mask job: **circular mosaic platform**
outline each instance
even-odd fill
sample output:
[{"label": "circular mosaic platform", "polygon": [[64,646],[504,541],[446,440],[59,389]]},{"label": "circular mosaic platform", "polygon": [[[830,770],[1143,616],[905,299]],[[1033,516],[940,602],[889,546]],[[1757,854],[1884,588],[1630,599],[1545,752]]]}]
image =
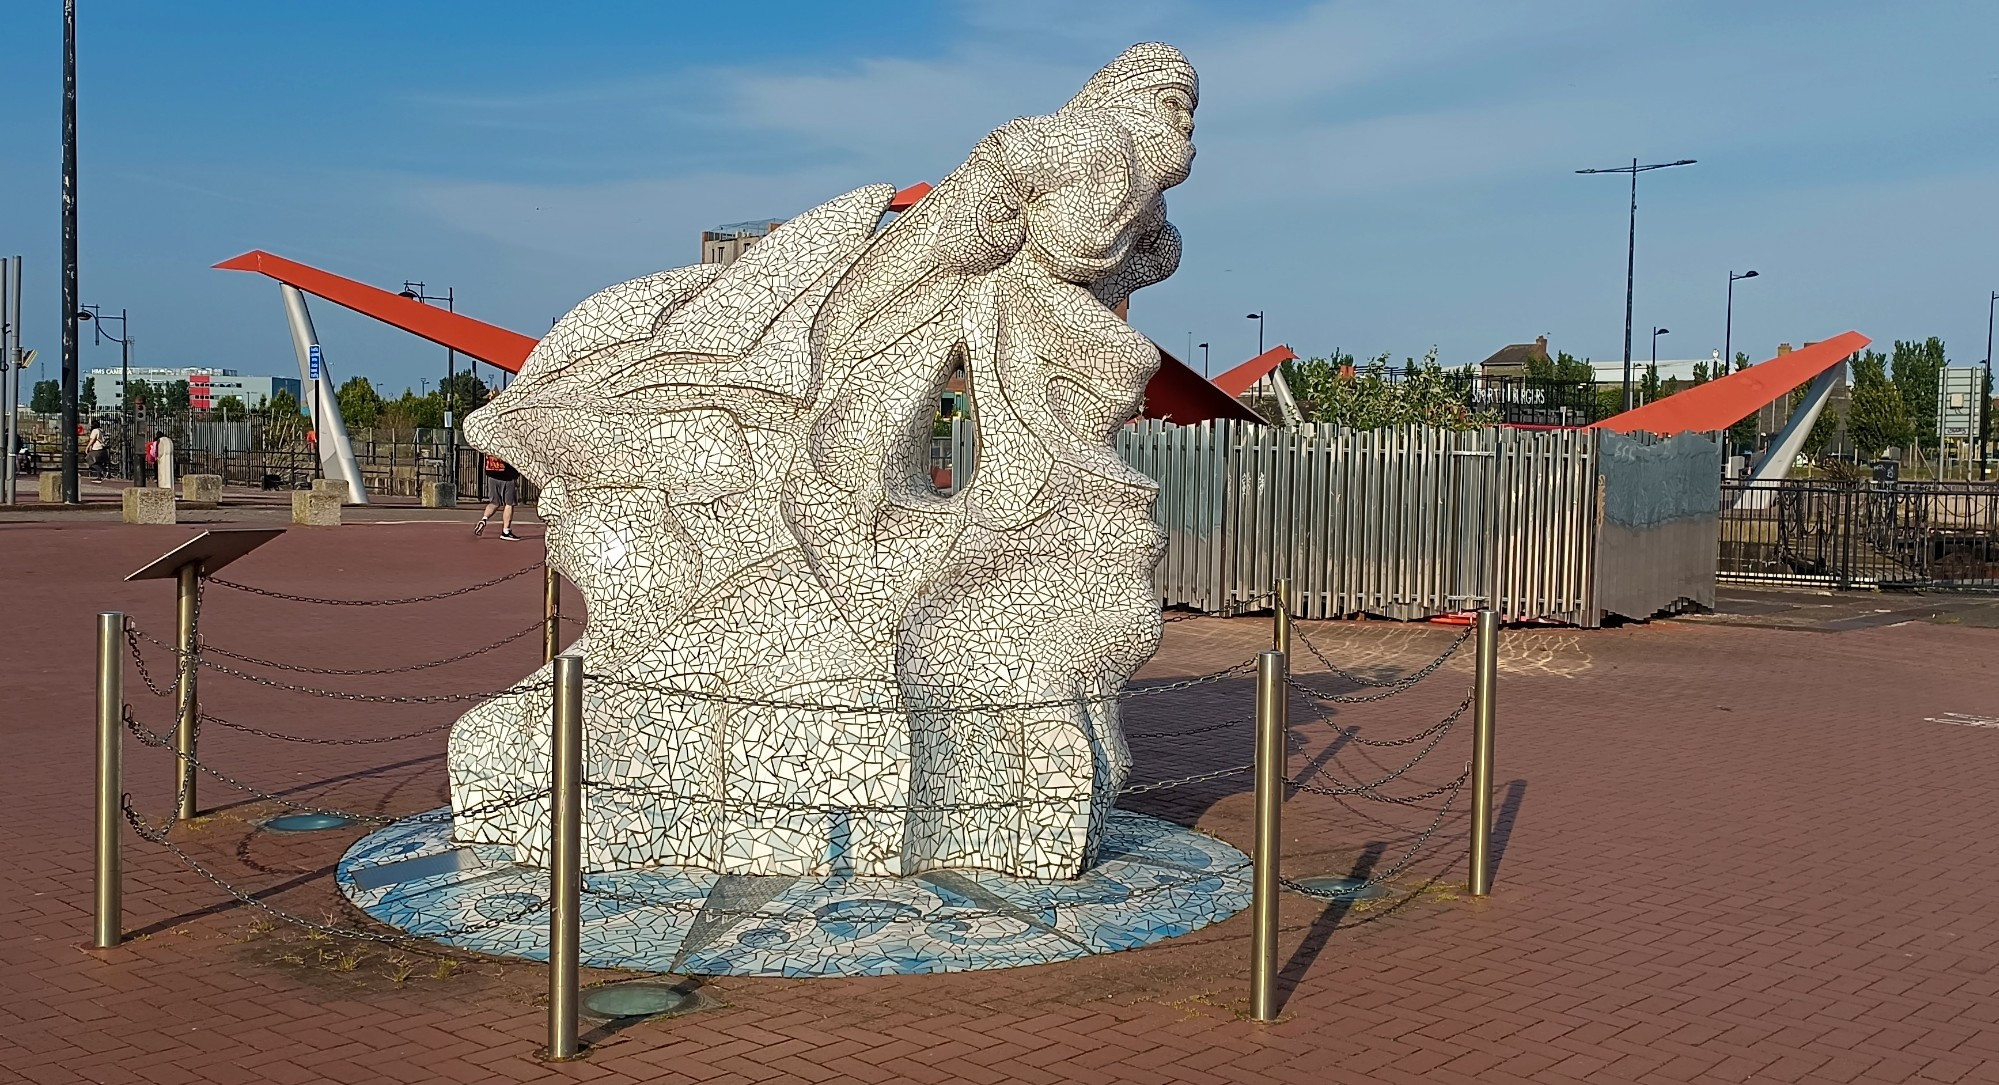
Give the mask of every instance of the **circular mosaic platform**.
[{"label": "circular mosaic platform", "polygon": [[[842,976],[924,973],[1023,966],[1123,950],[1178,936],[1231,916],[1250,903],[1250,863],[1239,851],[1213,838],[1153,817],[1115,810],[1109,820],[1098,866],[1074,882],[1033,882],[975,870],[936,871],[909,878],[745,876],[658,869],[587,876],[583,895],[582,960],[588,966],[703,975]],[[336,877],[343,892],[369,915],[410,934],[481,953],[546,960],[548,872],[513,864],[505,847],[452,844],[447,812],[398,822],[361,839],[341,858]]]}]

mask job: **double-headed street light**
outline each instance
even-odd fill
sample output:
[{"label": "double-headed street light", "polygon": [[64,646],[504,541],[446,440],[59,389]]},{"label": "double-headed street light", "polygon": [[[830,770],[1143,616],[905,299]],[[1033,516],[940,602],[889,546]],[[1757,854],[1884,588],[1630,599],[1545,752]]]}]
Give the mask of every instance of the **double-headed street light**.
[{"label": "double-headed street light", "polygon": [[1574,171],[1579,174],[1604,174],[1627,173],[1631,174],[1631,187],[1627,261],[1627,287],[1624,341],[1623,409],[1627,411],[1633,407],[1632,352],[1633,289],[1635,277],[1635,245],[1636,183],[1638,174],[1646,171],[1695,164],[1696,160],[1687,159],[1670,162],[1641,165],[1635,157],[1629,167],[1586,169]]},{"label": "double-headed street light", "polygon": [[[447,378],[440,386],[443,402],[451,483],[456,485],[458,477],[457,446],[454,408],[455,348],[447,347]],[[448,311],[455,312],[455,288],[447,287],[447,294],[440,296],[427,295],[424,282],[406,280],[399,296],[422,303],[445,302]],[[476,360],[472,370],[476,375]]]},{"label": "double-headed street light", "polygon": [[1722,373],[1715,376],[1725,375],[1733,367],[1732,338],[1732,288],[1735,281],[1756,277],[1760,274],[1753,269],[1740,274],[1729,271],[1726,315],[1725,320],[1725,340]]},{"label": "double-headed street light", "polygon": [[[121,309],[116,317],[103,314],[99,305],[81,305],[75,313],[76,320],[92,323],[94,346],[107,339],[121,346],[121,377],[118,391],[120,428],[121,464],[125,474],[136,484],[140,481],[130,438],[132,422],[131,405],[129,401],[131,347],[132,339],[129,333],[127,310]],[[115,336],[104,329],[104,323],[117,321],[121,331]]]}]

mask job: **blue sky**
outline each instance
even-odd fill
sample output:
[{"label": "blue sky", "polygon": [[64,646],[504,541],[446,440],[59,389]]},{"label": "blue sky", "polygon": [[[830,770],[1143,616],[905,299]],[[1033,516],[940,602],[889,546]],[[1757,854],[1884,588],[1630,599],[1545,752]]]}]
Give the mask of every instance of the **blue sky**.
[{"label": "blue sky", "polygon": [[[995,124],[1056,108],[1099,65],[1136,40],[1161,39],[1183,47],[1203,76],[1194,177],[1167,198],[1187,244],[1180,273],[1134,298],[1133,322],[1170,349],[1211,341],[1217,369],[1255,351],[1254,309],[1267,310],[1269,338],[1307,354],[1439,351],[1452,364],[1546,333],[1555,347],[1602,360],[1621,355],[1626,198],[1623,178],[1575,176],[1575,168],[1694,157],[1698,166],[1647,174],[1640,186],[1636,353],[1651,325],[1671,327],[1661,357],[1701,357],[1722,346],[1725,273],[1755,267],[1761,277],[1738,286],[1734,344],[1754,357],[1853,327],[1886,342],[1938,334],[1961,365],[1983,358],[1986,295],[1999,284],[1999,11],[1990,3],[1405,0],[1401,4],[986,1],[932,4],[151,3],[80,0],[82,300],[129,310],[141,362],[295,373],[275,284],[208,265],[257,247],[394,289],[406,278],[456,288],[461,311],[532,334],[598,287],[698,258],[697,232],[720,222],[791,215],[863,183],[935,180]],[[56,373],[60,2],[15,0],[0,13],[0,249],[28,260],[25,340]],[[393,392],[443,371],[443,351],[320,302],[314,314],[337,375],[366,374]],[[115,364],[115,348],[85,339],[85,366]]]}]

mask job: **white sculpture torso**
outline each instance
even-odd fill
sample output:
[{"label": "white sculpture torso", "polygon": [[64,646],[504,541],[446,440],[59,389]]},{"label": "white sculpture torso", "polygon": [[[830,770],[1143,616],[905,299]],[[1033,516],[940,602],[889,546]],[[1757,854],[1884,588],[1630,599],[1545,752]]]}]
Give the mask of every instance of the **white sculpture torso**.
[{"label": "white sculpture torso", "polygon": [[[1129,49],[1058,113],[1003,125],[917,205],[883,227],[891,186],[863,187],[785,223],[731,265],[680,268],[612,287],[582,302],[537,347],[513,385],[465,421],[470,442],[515,464],[541,487],[551,561],[586,597],[585,847],[590,870],[683,865],[737,874],[908,874],[941,867],[981,867],[1026,877],[1071,878],[1086,868],[1128,765],[1114,698],[1157,643],[1160,616],[1150,577],[1163,543],[1150,515],[1156,487],[1117,458],[1109,438],[1136,413],[1159,355],[1109,307],[1174,270],[1180,248],[1160,198],[1191,166],[1195,74],[1176,50],[1155,43]],[[549,695],[543,689],[495,699],[464,715],[449,750],[459,840],[512,844],[522,862],[546,862],[547,802],[495,802],[547,786]],[[972,477],[948,498],[929,485],[927,452],[942,385],[963,367],[980,449]]]}]

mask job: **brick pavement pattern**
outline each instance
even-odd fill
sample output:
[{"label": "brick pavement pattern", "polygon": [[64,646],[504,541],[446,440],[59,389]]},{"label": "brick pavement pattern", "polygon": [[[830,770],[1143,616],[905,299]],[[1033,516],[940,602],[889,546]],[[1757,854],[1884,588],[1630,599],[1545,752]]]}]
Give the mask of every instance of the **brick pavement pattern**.
[{"label": "brick pavement pattern", "polygon": [[[1463,896],[1466,801],[1459,800],[1383,902],[1350,907],[1286,898],[1282,1021],[1246,1022],[1247,916],[1144,950],[1016,971],[848,980],[712,979],[701,986],[710,1010],[590,1032],[588,1058],[559,1066],[540,1062],[542,967],[312,936],[234,901],[160,849],[127,834],[126,945],[106,952],[84,949],[90,928],[91,614],[124,608],[148,631],[171,629],[170,588],[118,579],[193,532],[75,519],[0,525],[12,635],[3,665],[10,810],[0,961],[0,1079],[47,1083],[588,1081],[615,1082],[1378,1082],[1999,1081],[1999,959],[1991,902],[1999,896],[1999,811],[1983,800],[1999,749],[1999,729],[1929,721],[1999,715],[1998,630],[1911,622],[1816,632],[1686,620],[1602,631],[1509,630],[1502,640],[1496,893],[1483,901]],[[210,643],[250,654],[333,667],[376,667],[447,656],[522,628],[540,613],[536,576],[473,595],[397,609],[303,607],[211,588],[203,613]],[[231,578],[295,592],[388,598],[481,581],[538,559],[538,542],[473,541],[462,523],[442,521],[292,532],[229,570]],[[277,744],[209,724],[203,758],[291,800],[400,815],[444,802],[443,736],[350,746]],[[173,831],[192,856],[271,906],[363,926],[331,886],[331,863],[364,829],[281,836],[256,824],[279,807],[203,779],[204,819]],[[1321,784],[1379,779],[1408,756],[1340,737],[1395,738],[1437,722],[1466,692],[1468,656],[1413,691],[1379,704],[1337,706],[1324,721],[1298,701],[1292,773]],[[1250,682],[1232,679],[1130,705],[1136,783],[1248,761]],[[1287,875],[1385,870],[1436,815],[1438,799],[1405,806],[1296,794],[1285,809]],[[209,674],[202,700],[216,716],[303,735],[363,738],[449,722],[458,708],[318,701]],[[1344,668],[1387,678],[1436,656],[1454,630],[1370,622],[1299,626]],[[1244,660],[1268,642],[1264,619],[1176,621],[1139,683],[1204,673]],[[377,678],[308,678],[305,683],[393,694],[491,689],[513,681],[538,660],[538,637],[445,668]],[[1241,775],[1128,800],[1248,849],[1249,797]],[[127,787],[148,814],[170,809],[168,762],[134,743],[127,750]],[[1409,796],[1447,782],[1464,766],[1468,727],[1386,791]],[[142,722],[162,728],[172,713],[128,673],[128,693]]]}]

